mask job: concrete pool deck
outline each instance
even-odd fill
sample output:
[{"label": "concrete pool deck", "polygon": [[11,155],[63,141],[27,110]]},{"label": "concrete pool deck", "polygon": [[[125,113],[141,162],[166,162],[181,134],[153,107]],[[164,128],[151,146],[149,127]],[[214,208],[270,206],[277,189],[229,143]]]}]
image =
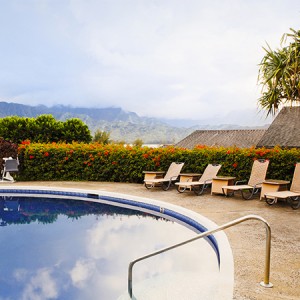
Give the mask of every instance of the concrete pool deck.
[{"label": "concrete pool deck", "polygon": [[270,206],[257,198],[253,200],[243,200],[239,195],[229,198],[219,195],[212,195],[208,192],[198,197],[192,192],[178,193],[175,188],[165,192],[159,188],[148,190],[141,184],[102,182],[17,182],[13,183],[2,183],[0,186],[32,186],[59,187],[81,189],[100,190],[150,198],[178,205],[196,212],[208,218],[219,225],[223,224],[246,215],[253,214],[260,216],[270,223],[272,234],[271,265],[270,281],[274,284],[274,288],[262,288],[259,283],[264,277],[265,251],[265,229],[262,223],[257,221],[249,221],[230,228],[225,231],[232,248],[235,267],[235,274],[234,299],[239,300],[252,300],[260,299],[264,300],[283,299],[300,300],[300,291],[299,287],[300,275],[300,209],[294,210],[283,201]]}]

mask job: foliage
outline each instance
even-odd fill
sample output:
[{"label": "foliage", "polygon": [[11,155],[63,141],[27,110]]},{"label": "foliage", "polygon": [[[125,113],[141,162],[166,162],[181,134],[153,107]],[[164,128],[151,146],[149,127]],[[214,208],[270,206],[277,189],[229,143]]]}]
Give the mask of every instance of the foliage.
[{"label": "foliage", "polygon": [[[7,214],[5,210],[0,210],[0,221],[6,225],[13,224],[28,224],[36,222],[44,224],[50,224],[56,222],[59,216],[64,215],[71,219],[75,220],[87,215],[108,216],[137,215],[145,217],[146,213],[129,210],[118,206],[109,206],[104,204],[88,201],[84,201],[57,199],[37,198],[33,199],[29,197],[20,199],[20,209],[18,214]],[[0,200],[0,206],[3,207],[5,200]],[[18,196],[13,199],[19,200]]]},{"label": "foliage", "polygon": [[65,142],[68,143],[72,143],[73,141],[77,141],[87,143],[91,142],[92,138],[89,129],[87,125],[83,123],[80,119],[76,118],[71,118],[73,119],[69,119],[64,122],[62,122],[62,136],[60,140]]},{"label": "foliage", "polygon": [[62,131],[62,122],[60,121],[56,121],[54,117],[51,115],[40,115],[34,120],[36,121],[31,124],[33,124],[34,132],[36,133],[33,141],[46,142],[58,141],[61,139]]},{"label": "foliage", "polygon": [[143,140],[141,139],[137,139],[133,142],[133,146],[138,147],[142,147],[143,143]]},{"label": "foliage", "polygon": [[127,112],[119,108],[115,108],[111,107],[107,108],[99,108],[75,107],[60,105],[50,107],[42,106],[33,106],[2,102],[0,100],[0,115],[3,117],[15,115],[22,117],[36,117],[43,114],[52,114],[56,120],[65,120],[65,117],[72,118],[79,118],[85,122],[93,135],[98,128],[110,133],[110,138],[116,142],[125,140],[126,143],[131,143],[137,138],[142,137],[144,144],[170,144],[181,140],[194,131],[194,129],[168,125],[164,121],[157,119],[155,121],[151,118],[141,117],[131,112]]},{"label": "foliage", "polygon": [[275,114],[278,108],[282,104],[299,104],[300,100],[300,32],[290,28],[291,33],[283,34],[281,46],[290,37],[292,40],[289,45],[273,51],[268,44],[264,49],[266,53],[260,64],[259,75],[259,80],[262,87],[262,96],[258,99],[259,104],[262,108],[267,110],[267,114]]},{"label": "foliage", "polygon": [[18,145],[13,143],[10,141],[0,138],[0,168],[2,171],[3,167],[3,158],[6,157],[11,157],[16,159],[17,158],[18,150]]},{"label": "foliage", "polygon": [[107,144],[111,143],[110,137],[110,133],[105,131],[101,131],[100,129],[97,129],[94,135],[93,142],[95,142],[106,145]]},{"label": "foliage", "polygon": [[267,178],[291,180],[295,163],[300,161],[300,149],[283,149],[277,148],[271,149],[259,148],[246,148],[248,149],[199,146],[192,150],[174,147],[158,148],[122,146],[123,145],[92,143],[88,144],[80,143],[51,143],[45,144],[24,142],[19,147],[20,171],[17,180],[83,180],[100,181],[131,182],[142,183],[144,176],[143,171],[167,170],[171,162],[185,162],[183,172],[193,172],[202,173],[208,163],[218,163],[223,164],[219,174],[234,176],[238,179],[248,179],[255,159],[263,158],[271,160],[267,174]]},{"label": "foliage", "polygon": [[52,115],[41,115],[36,118],[27,118],[15,116],[7,117],[0,119],[0,135],[5,139],[11,140],[18,144],[25,140],[29,140],[33,142],[39,142],[43,143],[64,141],[68,143],[74,141],[85,142],[87,143],[91,141],[91,137],[90,132],[86,124],[85,124],[79,119],[70,119],[64,122],[60,121],[56,121]]}]

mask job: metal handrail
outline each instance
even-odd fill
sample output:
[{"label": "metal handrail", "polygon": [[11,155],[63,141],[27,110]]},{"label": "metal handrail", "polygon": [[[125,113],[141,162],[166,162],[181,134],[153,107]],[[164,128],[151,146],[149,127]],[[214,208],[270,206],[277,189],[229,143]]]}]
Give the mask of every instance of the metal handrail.
[{"label": "metal handrail", "polygon": [[270,226],[266,220],[259,216],[255,215],[248,215],[224,224],[216,228],[202,233],[193,238],[187,240],[165,248],[159,250],[139,258],[131,262],[130,262],[128,270],[128,292],[131,300],[133,295],[132,290],[132,285],[133,281],[132,280],[133,268],[134,264],[138,262],[154,256],[173,249],[184,245],[202,238],[217,232],[228,228],[241,223],[248,220],[258,220],[264,223],[266,228],[266,245],[265,264],[264,281],[260,282],[260,285],[268,288],[273,287],[273,284],[269,282],[270,272],[270,264],[271,242],[271,230]]}]

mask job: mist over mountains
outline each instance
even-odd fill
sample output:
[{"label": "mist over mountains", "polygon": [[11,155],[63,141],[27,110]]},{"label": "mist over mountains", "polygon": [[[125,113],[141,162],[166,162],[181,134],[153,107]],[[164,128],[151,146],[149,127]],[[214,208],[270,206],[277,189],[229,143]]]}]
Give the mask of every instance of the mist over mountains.
[{"label": "mist over mountains", "polygon": [[[42,105],[32,106],[21,104],[4,102],[0,102],[0,118],[9,116],[30,117],[36,117],[43,114],[49,114],[53,115],[55,119],[63,121],[72,118],[78,118],[87,124],[92,134],[98,129],[102,131],[110,132],[110,138],[115,141],[123,141],[127,143],[131,143],[137,139],[141,139],[146,144],[170,144],[177,143],[195,130],[200,129],[221,129],[264,128],[268,126],[268,124],[249,126],[243,126],[231,124],[217,124],[218,120],[215,118],[212,120],[172,120],[142,117],[133,112],[129,112],[125,111],[121,108],[110,107],[106,108],[95,108],[75,107],[60,105],[49,107]],[[253,117],[255,115],[248,112],[247,117]],[[235,118],[229,118],[230,121]]]}]

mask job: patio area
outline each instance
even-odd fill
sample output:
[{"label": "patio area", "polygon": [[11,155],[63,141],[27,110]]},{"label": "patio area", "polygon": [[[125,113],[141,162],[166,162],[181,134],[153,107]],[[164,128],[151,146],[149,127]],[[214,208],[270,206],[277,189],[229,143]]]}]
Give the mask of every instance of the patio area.
[{"label": "patio area", "polygon": [[200,196],[187,192],[180,194],[173,188],[167,192],[157,188],[148,190],[141,184],[102,182],[18,182],[14,183],[2,183],[2,185],[18,186],[32,186],[59,187],[100,190],[150,198],[175,204],[194,211],[210,219],[217,224],[221,225],[240,217],[251,214],[259,215],[269,222],[272,232],[271,267],[270,280],[273,284],[274,288],[264,288],[258,283],[263,280],[264,274],[265,252],[265,229],[262,223],[255,221],[249,221],[225,230],[232,248],[235,266],[235,278],[234,299],[238,300],[249,299],[261,299],[265,300],[272,299],[287,299],[292,300],[300,299],[299,281],[300,275],[300,234],[299,225],[300,209],[294,210],[283,201],[271,206],[256,198],[252,200],[243,200],[239,195],[229,198],[219,195],[212,195],[208,192]]}]

